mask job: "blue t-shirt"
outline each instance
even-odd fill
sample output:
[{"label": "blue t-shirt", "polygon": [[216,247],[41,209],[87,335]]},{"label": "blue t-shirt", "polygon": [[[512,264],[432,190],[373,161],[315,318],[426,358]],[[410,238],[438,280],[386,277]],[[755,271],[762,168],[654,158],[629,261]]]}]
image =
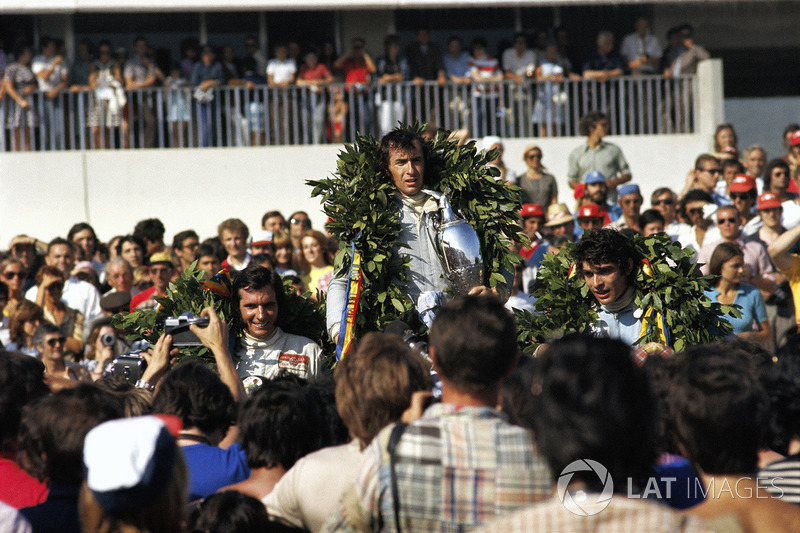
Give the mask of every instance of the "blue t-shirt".
[{"label": "blue t-shirt", "polygon": [[250,474],[250,470],[247,464],[245,453],[238,443],[226,449],[202,443],[181,447],[188,467],[190,480],[189,495],[191,501],[206,497],[214,493],[222,487],[242,481],[248,478]]},{"label": "blue t-shirt", "polygon": [[[754,319],[758,324],[767,321],[767,317],[765,305],[762,295],[758,289],[750,285],[740,284],[734,303],[741,306],[741,318],[735,318],[728,316],[725,317],[734,327],[733,333],[740,333],[751,332],[756,330],[753,326]],[[715,288],[706,291],[706,295],[713,301],[717,301],[719,291]]]}]

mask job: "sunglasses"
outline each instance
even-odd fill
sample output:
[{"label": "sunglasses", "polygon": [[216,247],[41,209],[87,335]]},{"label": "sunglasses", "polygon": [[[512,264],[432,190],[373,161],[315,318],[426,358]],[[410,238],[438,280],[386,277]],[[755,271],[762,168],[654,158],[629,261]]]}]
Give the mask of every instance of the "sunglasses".
[{"label": "sunglasses", "polygon": [[673,199],[665,199],[661,200],[656,200],[651,204],[655,206],[658,205],[674,205],[674,203],[675,203]]},{"label": "sunglasses", "polygon": [[723,219],[719,219],[717,220],[717,224],[722,224],[729,223],[733,224],[738,222],[736,218],[725,218]]},{"label": "sunglasses", "polygon": [[65,286],[61,283],[53,283],[47,287],[47,291],[51,292],[55,292],[62,291],[64,287]]},{"label": "sunglasses", "polygon": [[64,344],[66,339],[65,337],[61,336],[62,337],[53,338],[46,340],[46,344],[52,348],[54,348],[59,344]]},{"label": "sunglasses", "polygon": [[628,199],[626,200],[621,200],[622,203],[626,205],[637,204],[641,204],[643,200],[639,199]]},{"label": "sunglasses", "polygon": [[20,271],[21,272],[7,272],[2,275],[8,280],[14,279],[15,277],[19,279],[23,279],[25,278],[25,274],[24,273]]},{"label": "sunglasses", "polygon": [[751,196],[747,194],[731,193],[729,197],[733,200],[746,200],[751,199]]},{"label": "sunglasses", "polygon": [[716,168],[711,169],[705,168],[707,169],[701,169],[701,171],[706,172],[713,174],[720,174],[721,170],[722,169]]},{"label": "sunglasses", "polygon": [[688,209],[687,212],[689,214],[698,214],[702,215],[703,213],[703,208],[691,208],[693,209]]},{"label": "sunglasses", "polygon": [[303,219],[291,218],[290,221],[291,224],[300,224],[304,226],[305,227],[311,227],[311,223],[309,219]]},{"label": "sunglasses", "polygon": [[541,154],[532,153],[527,155],[526,158],[527,159],[541,158]]}]

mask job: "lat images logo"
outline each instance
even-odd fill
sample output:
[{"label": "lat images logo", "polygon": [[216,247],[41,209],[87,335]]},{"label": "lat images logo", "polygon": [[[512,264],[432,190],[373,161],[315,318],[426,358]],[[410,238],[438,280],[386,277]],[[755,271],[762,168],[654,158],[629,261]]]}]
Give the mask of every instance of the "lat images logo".
[{"label": "lat images logo", "polygon": [[[559,499],[567,510],[579,516],[592,516],[597,514],[607,507],[613,494],[613,482],[606,468],[598,462],[590,459],[581,459],[570,463],[561,473],[557,482],[557,492]],[[584,490],[568,491],[568,486],[576,472],[593,472],[604,486],[600,493],[590,493]]]}]

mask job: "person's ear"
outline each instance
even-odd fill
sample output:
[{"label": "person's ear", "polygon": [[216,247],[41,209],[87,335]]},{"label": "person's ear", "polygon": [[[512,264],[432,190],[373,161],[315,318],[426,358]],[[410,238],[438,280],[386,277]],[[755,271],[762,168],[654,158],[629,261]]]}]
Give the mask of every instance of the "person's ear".
[{"label": "person's ear", "polygon": [[633,269],[634,263],[633,259],[632,258],[628,258],[628,265],[627,270],[625,274],[627,276],[631,274]]}]

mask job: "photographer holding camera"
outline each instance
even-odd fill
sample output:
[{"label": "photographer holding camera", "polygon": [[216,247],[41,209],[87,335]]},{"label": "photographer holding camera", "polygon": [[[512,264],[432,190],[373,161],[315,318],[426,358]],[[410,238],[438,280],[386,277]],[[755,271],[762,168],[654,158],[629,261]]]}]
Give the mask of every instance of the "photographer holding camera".
[{"label": "photographer holding camera", "polygon": [[[235,402],[241,401],[244,397],[244,389],[242,383],[237,374],[232,355],[228,349],[230,329],[226,323],[222,321],[212,307],[207,307],[200,313],[201,317],[208,319],[208,326],[200,327],[194,324],[189,326],[190,331],[196,335],[202,344],[210,350],[214,356],[217,372],[221,380],[230,391]],[[147,364],[140,378],[136,383],[137,387],[154,390],[158,382],[165,374],[173,362],[173,357],[177,354],[177,350],[172,347],[172,335],[162,334],[152,349],[140,354]]]}]

